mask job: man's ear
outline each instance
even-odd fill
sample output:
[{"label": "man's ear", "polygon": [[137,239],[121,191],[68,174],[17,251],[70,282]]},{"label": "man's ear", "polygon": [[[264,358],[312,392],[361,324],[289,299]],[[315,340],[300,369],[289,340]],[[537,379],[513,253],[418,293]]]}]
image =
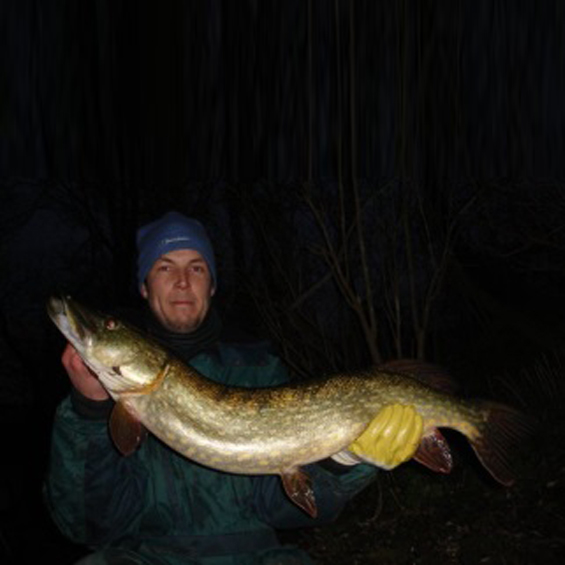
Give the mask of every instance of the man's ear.
[{"label": "man's ear", "polygon": [[146,283],[144,282],[141,287],[140,292],[143,298],[146,299],[148,298],[148,293]]}]

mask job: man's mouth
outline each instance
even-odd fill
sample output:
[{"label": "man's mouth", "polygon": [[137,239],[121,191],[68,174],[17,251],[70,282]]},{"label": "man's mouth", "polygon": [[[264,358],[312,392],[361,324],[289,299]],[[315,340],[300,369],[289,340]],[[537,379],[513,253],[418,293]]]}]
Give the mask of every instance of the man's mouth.
[{"label": "man's mouth", "polygon": [[176,300],[171,302],[171,304],[174,306],[190,306],[194,305],[195,302],[191,300]]}]

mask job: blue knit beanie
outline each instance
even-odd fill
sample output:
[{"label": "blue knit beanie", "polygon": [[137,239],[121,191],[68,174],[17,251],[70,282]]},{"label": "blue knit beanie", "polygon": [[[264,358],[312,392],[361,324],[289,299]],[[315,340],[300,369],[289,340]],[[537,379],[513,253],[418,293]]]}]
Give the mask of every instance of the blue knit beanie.
[{"label": "blue knit beanie", "polygon": [[137,233],[138,267],[138,288],[141,288],[150,270],[157,259],[168,252],[180,249],[191,249],[199,252],[206,262],[211,274],[212,284],[215,289],[217,283],[214,253],[211,242],[202,224],[196,220],[173,211],[166,214],[160,218],[140,228]]}]

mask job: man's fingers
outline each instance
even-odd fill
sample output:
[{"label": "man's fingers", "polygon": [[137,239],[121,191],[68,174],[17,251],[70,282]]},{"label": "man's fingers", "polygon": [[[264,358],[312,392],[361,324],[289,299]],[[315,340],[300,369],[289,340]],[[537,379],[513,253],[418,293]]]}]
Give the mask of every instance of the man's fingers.
[{"label": "man's fingers", "polygon": [[405,461],[412,456],[420,440],[422,431],[423,423],[422,419],[416,411],[411,406],[401,406],[399,412],[401,412],[397,424],[399,428],[397,433],[394,437],[394,441],[391,450],[393,460],[398,460]]},{"label": "man's fingers", "polygon": [[414,411],[413,416],[414,421],[411,427],[411,433],[408,439],[408,444],[413,452],[419,444],[421,440],[423,429],[423,419],[418,413]]}]

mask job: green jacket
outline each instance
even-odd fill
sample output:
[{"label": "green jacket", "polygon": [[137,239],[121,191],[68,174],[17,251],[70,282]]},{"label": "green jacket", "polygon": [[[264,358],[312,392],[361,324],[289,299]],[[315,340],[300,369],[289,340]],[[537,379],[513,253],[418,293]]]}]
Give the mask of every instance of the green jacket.
[{"label": "green jacket", "polygon": [[[253,476],[233,475],[205,468],[182,457],[152,436],[130,457],[122,457],[113,446],[108,434],[106,421],[88,419],[78,414],[68,397],[58,409],[54,424],[50,463],[44,490],[48,508],[61,531],[75,542],[84,544],[99,551],[88,563],[113,563],[111,555],[119,555],[122,563],[148,563],[152,565],[207,564],[309,563],[308,557],[296,548],[281,547],[275,535],[275,529],[314,526],[334,520],[349,499],[375,478],[375,468],[364,465],[343,469],[343,473],[315,464],[307,467],[313,483],[320,516],[314,521],[287,499],[278,476]],[[287,372],[279,360],[263,348],[217,344],[214,349],[197,355],[190,364],[203,374],[224,384],[250,387],[276,385],[288,380]]]}]

